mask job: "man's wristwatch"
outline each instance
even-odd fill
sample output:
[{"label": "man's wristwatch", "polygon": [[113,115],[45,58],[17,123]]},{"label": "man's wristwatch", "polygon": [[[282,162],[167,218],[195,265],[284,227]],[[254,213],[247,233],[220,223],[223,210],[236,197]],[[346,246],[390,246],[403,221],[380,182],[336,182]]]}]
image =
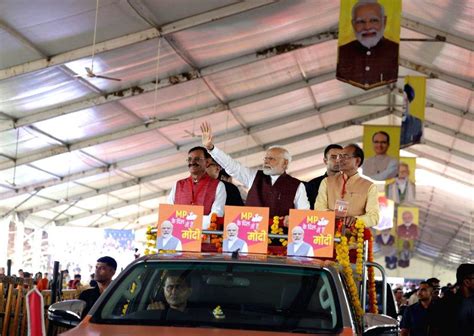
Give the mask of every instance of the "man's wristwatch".
[{"label": "man's wristwatch", "polygon": [[212,151],[213,150],[215,146],[213,144],[211,148],[207,148],[208,151]]}]

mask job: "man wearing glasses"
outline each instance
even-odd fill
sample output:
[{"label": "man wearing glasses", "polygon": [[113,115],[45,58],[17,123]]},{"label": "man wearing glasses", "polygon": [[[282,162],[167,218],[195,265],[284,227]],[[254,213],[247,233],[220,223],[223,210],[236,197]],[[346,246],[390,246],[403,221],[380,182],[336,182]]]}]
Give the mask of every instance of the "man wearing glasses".
[{"label": "man wearing glasses", "polygon": [[207,229],[210,224],[210,215],[215,212],[218,217],[224,216],[224,209],[226,198],[226,193],[224,183],[212,178],[206,173],[206,169],[210,163],[211,158],[206,149],[202,147],[194,147],[189,150],[188,157],[186,161],[190,175],[189,177],[178,181],[172,188],[167,200],[169,204],[196,205],[204,205],[203,229]]},{"label": "man wearing glasses", "polygon": [[339,47],[336,77],[341,80],[366,89],[392,82],[396,82],[398,74],[398,58],[399,44],[383,37],[387,21],[387,17],[385,13],[384,7],[375,0],[359,0],[352,9],[352,26],[356,39]]},{"label": "man wearing glasses", "polygon": [[309,203],[307,197],[305,188],[302,182],[286,173],[288,166],[291,161],[291,156],[285,148],[276,146],[268,148],[264,156],[262,169],[252,169],[244,166],[216,147],[214,146],[211,125],[208,122],[201,124],[202,138],[202,142],[212,157],[227,171],[230,176],[234,177],[244,185],[249,190],[246,202],[246,206],[269,207],[270,218],[277,216],[281,218],[281,222],[283,226],[288,227],[288,221],[289,209],[309,209]]},{"label": "man wearing glasses", "polygon": [[350,228],[354,225],[357,218],[363,219],[366,227],[371,227],[378,224],[379,218],[378,194],[376,185],[366,179],[359,176],[358,169],[362,164],[364,160],[364,152],[357,144],[348,144],[338,156],[339,168],[342,172],[333,176],[329,176],[322,181],[315,204],[315,210],[326,211],[328,210],[333,211],[337,209],[341,210],[336,212],[336,217],[342,218],[342,222],[346,227]]},{"label": "man wearing glasses", "polygon": [[387,152],[390,145],[390,138],[389,134],[383,131],[379,131],[373,134],[372,139],[373,148],[375,153],[375,156],[368,158],[365,163],[363,167],[363,174],[375,180],[380,181],[396,177],[398,172],[398,160],[389,156]]}]

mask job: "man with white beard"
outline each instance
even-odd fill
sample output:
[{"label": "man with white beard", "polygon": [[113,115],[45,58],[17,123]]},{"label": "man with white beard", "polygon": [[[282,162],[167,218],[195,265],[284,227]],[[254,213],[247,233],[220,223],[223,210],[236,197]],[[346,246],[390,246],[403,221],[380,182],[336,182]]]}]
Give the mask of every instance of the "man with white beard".
[{"label": "man with white beard", "polygon": [[211,126],[208,122],[201,124],[202,138],[202,143],[209,153],[218,164],[225,169],[228,174],[242,183],[249,190],[246,202],[246,206],[264,207],[269,207],[269,211],[270,219],[276,216],[280,217],[280,223],[287,227],[289,211],[291,208],[298,209],[310,209],[304,184],[299,180],[287,174],[286,171],[291,160],[291,156],[285,148],[277,146],[273,146],[268,148],[263,159],[263,165],[261,170],[245,167],[239,162],[233,159],[218,148],[214,146]]},{"label": "man with white beard", "polygon": [[397,81],[398,73],[398,58],[399,44],[383,37],[387,19],[385,12],[384,7],[375,0],[360,0],[352,7],[352,26],[356,40],[339,47],[336,77],[341,80],[366,89]]},{"label": "man with white beard", "polygon": [[314,257],[314,251],[312,246],[304,241],[304,229],[299,226],[297,226],[292,229],[292,237],[293,241],[288,244],[287,256],[303,256]]},{"label": "man with white beard", "polygon": [[182,251],[182,245],[180,240],[172,235],[173,231],[173,225],[170,221],[166,220],[161,224],[161,234],[162,234],[157,240],[157,249],[160,250],[167,250]]},{"label": "man with white beard", "polygon": [[248,246],[246,242],[238,237],[239,228],[237,224],[232,222],[228,224],[226,229],[227,233],[227,238],[223,240],[223,252],[233,252],[239,250],[240,253],[248,253]]}]

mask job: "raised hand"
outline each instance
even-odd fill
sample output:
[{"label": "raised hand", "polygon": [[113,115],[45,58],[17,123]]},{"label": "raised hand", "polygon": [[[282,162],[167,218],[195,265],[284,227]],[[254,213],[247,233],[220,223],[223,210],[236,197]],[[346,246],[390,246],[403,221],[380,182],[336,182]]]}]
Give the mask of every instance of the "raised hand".
[{"label": "raised hand", "polygon": [[209,122],[205,122],[201,124],[200,127],[202,134],[202,143],[205,148],[209,150],[212,150],[214,147],[212,140],[213,140],[212,131],[211,127]]}]

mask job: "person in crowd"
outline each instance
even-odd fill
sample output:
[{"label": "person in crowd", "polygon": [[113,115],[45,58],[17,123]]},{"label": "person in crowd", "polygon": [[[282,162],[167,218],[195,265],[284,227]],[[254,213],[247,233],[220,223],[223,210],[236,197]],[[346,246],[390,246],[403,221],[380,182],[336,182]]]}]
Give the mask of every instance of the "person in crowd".
[{"label": "person in crowd", "polygon": [[295,226],[292,230],[292,237],[293,241],[288,244],[287,255],[292,256],[303,256],[314,257],[314,250],[312,246],[304,241],[304,229],[300,226]]},{"label": "person in crowd", "polygon": [[74,279],[70,280],[68,284],[68,289],[78,289],[82,286],[81,283],[81,275],[79,274],[75,274],[74,277]]},{"label": "person in crowd", "polygon": [[98,285],[96,280],[95,279],[95,273],[92,273],[90,276],[89,286],[92,287],[97,287],[97,285]]},{"label": "person in crowd", "polygon": [[189,277],[179,272],[168,271],[165,276],[163,288],[164,297],[166,302],[159,301],[150,303],[147,308],[149,310],[169,310],[170,313],[186,313],[188,306],[188,300],[192,293],[192,288],[190,282]]},{"label": "person in crowd", "polygon": [[339,167],[342,173],[333,176],[329,176],[322,181],[315,204],[315,210],[320,210],[324,211],[328,210],[333,211],[336,207],[336,203],[341,204],[341,200],[347,203],[347,212],[343,219],[344,225],[349,228],[353,227],[358,217],[364,222],[366,227],[372,227],[378,224],[379,218],[378,193],[376,185],[358,174],[358,168],[364,163],[364,152],[357,144],[349,144],[343,148],[342,152],[338,156]]},{"label": "person in crowd", "polygon": [[226,200],[225,205],[238,206],[243,206],[244,204],[239,189],[233,184],[221,178],[224,174],[225,170],[223,170],[221,166],[212,158],[211,158],[206,170],[207,174],[212,178],[219,180],[224,184],[226,192]]},{"label": "person in crowd", "polygon": [[19,269],[18,272],[18,277],[23,278],[24,278],[24,273],[23,269]]},{"label": "person in crowd", "polygon": [[404,162],[400,162],[398,169],[398,175],[393,181],[385,186],[385,192],[388,198],[392,200],[398,204],[406,202],[410,203],[415,201],[415,184],[409,180],[410,173],[408,164]]},{"label": "person in crowd", "polygon": [[180,240],[173,235],[173,224],[168,220],[164,220],[161,225],[161,236],[157,240],[157,250],[167,250],[182,251],[182,244]]},{"label": "person in crowd", "polygon": [[[38,291],[40,291],[48,289],[49,283],[48,277],[48,273],[44,273],[44,276],[43,276],[39,279],[37,283],[37,287]],[[40,274],[41,274],[41,272],[37,272]]]},{"label": "person in crowd", "polygon": [[417,293],[419,300],[419,302],[407,307],[404,312],[400,326],[401,330],[401,336],[428,336],[430,329],[430,316],[432,309],[432,287],[428,282],[424,281],[420,283]]},{"label": "person in crowd", "polygon": [[97,283],[97,287],[93,287],[83,291],[79,296],[79,299],[86,302],[86,306],[81,317],[85,317],[94,304],[100,296],[110,284],[115,273],[117,268],[117,263],[114,258],[109,256],[105,256],[98,259],[96,264],[95,273],[95,279]]},{"label": "person in crowd", "polygon": [[4,267],[0,267],[0,276],[5,276],[5,268]]},{"label": "person in crowd", "polygon": [[314,204],[316,200],[319,188],[322,181],[326,177],[335,175],[339,173],[339,165],[337,161],[338,155],[342,149],[342,146],[335,144],[331,144],[325,148],[324,153],[323,161],[325,164],[327,169],[324,175],[315,178],[306,183],[305,184],[307,195],[311,210],[314,210]]},{"label": "person in crowd", "polygon": [[173,186],[167,200],[168,204],[199,205],[204,206],[203,229],[207,229],[210,224],[210,214],[215,213],[218,217],[223,217],[226,198],[225,187],[223,183],[210,177],[206,172],[206,168],[210,162],[210,156],[205,148],[201,147],[193,147],[188,152],[187,164],[190,176],[184,179],[178,181]]},{"label": "person in crowd", "polygon": [[426,280],[433,288],[432,295],[432,301],[434,302],[440,298],[439,296],[440,292],[440,280],[437,278],[433,277]]},{"label": "person in crowd", "polygon": [[402,212],[402,221],[401,225],[399,225],[397,229],[397,233],[398,237],[407,240],[416,240],[418,237],[418,225],[417,225],[413,222],[414,218],[413,214],[411,211],[407,210]]},{"label": "person in crowd", "polygon": [[309,205],[304,184],[300,181],[286,173],[291,160],[291,156],[285,148],[276,146],[268,148],[265,154],[262,170],[252,169],[245,167],[215,146],[214,147],[211,125],[206,122],[201,124],[202,138],[202,143],[216,162],[226,170],[228,174],[240,181],[243,185],[249,189],[246,201],[247,206],[269,207],[270,218],[277,216],[283,220],[279,221],[286,227],[288,226],[288,216],[290,208],[301,209],[309,209]]},{"label": "person in crowd", "polygon": [[382,5],[375,0],[360,0],[352,7],[352,26],[356,39],[339,47],[338,54],[339,55],[336,73],[336,77],[341,80],[352,84],[354,83],[366,89],[385,83],[396,82],[398,78],[398,56],[399,44],[383,37],[387,21],[384,8]]},{"label": "person in crowd", "polygon": [[237,250],[241,253],[247,253],[248,251],[248,246],[245,240],[239,238],[238,236],[239,228],[237,224],[235,223],[229,223],[226,229],[227,233],[227,237],[223,241],[223,252],[233,252]]},{"label": "person in crowd", "polygon": [[363,174],[369,177],[374,180],[380,181],[395,177],[398,172],[398,160],[389,156],[387,152],[390,145],[390,137],[388,133],[384,131],[379,131],[373,134],[372,139],[373,149],[375,153],[375,156],[368,158],[365,163],[363,167]]},{"label": "person in crowd", "polygon": [[406,304],[406,300],[404,296],[403,289],[400,287],[398,287],[393,290],[394,295],[398,310],[400,311],[400,308],[404,305]]},{"label": "person in crowd", "polygon": [[456,274],[456,285],[458,288],[456,294],[450,295],[438,300],[434,306],[434,312],[432,322],[432,336],[470,336],[474,335],[474,264],[470,263],[461,264],[457,269]]}]

